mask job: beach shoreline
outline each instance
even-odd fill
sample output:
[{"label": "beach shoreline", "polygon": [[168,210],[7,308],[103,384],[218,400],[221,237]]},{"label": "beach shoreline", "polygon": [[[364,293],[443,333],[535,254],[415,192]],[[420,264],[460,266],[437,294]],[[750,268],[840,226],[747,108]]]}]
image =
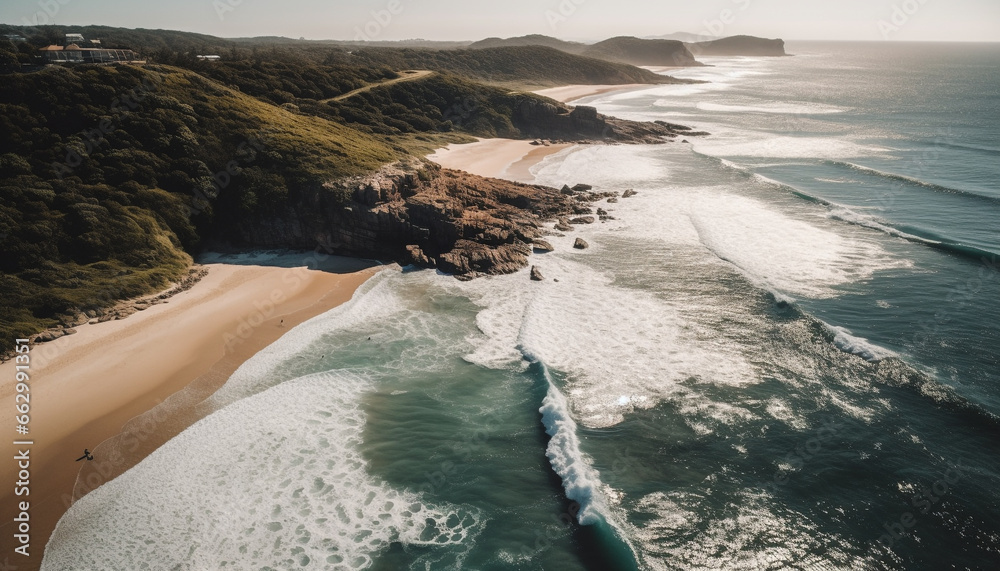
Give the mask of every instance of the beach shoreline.
[{"label": "beach shoreline", "polygon": [[[326,272],[303,268],[205,263],[209,273],[191,288],[124,319],[80,326],[77,333],[32,348],[46,354],[42,365],[32,371],[32,428],[31,528],[32,558],[19,569],[36,569],[41,564],[43,548],[59,519],[72,502],[128,470],[181,431],[212,412],[204,403],[240,365],[278,339],[286,331],[349,300],[355,291],[378,270],[358,268],[359,260],[344,259]],[[550,156],[576,145],[572,143],[501,139],[482,139],[474,143],[447,146],[426,157],[442,166],[482,176],[532,184],[531,168]],[[572,85],[535,92],[564,102],[614,91],[642,88],[649,85]],[[10,492],[4,494],[4,512],[0,533],[10,533],[17,498]],[[13,361],[0,364],[0,375],[13,376]],[[86,447],[93,453],[94,461],[75,463]],[[0,409],[0,421],[13,424],[13,411]],[[15,479],[9,463],[0,468],[2,477]],[[13,385],[0,396],[13,400]],[[6,445],[13,456],[15,446]]]},{"label": "beach shoreline", "polygon": [[[217,263],[205,264],[208,274],[188,290],[126,318],[78,327],[77,334],[32,347],[32,354],[45,354],[31,370],[30,433],[22,438],[31,439],[29,495],[16,497],[13,486],[3,494],[1,534],[13,536],[15,509],[22,500],[30,503],[30,558],[10,553],[20,569],[35,569],[41,564],[43,548],[60,517],[74,500],[119,475],[202,416],[211,412],[197,405],[217,390],[240,365],[292,328],[349,300],[360,286],[377,271],[371,262],[323,256],[323,270],[313,270],[315,254],[302,255],[301,265],[286,267]],[[18,481],[17,463],[5,462],[0,469],[4,482]],[[10,427],[14,424],[14,406],[0,408],[0,421]],[[14,378],[14,360],[0,364],[2,378]],[[14,383],[3,387],[3,402],[14,402]],[[91,450],[95,460],[75,462],[85,448]],[[3,447],[13,458],[19,448],[8,441]]]},{"label": "beach shoreline", "polygon": [[532,93],[554,99],[562,103],[569,103],[587,97],[620,91],[626,91],[638,89],[659,87],[662,84],[623,84],[619,85],[570,85],[544,89],[535,91]]},{"label": "beach shoreline", "polygon": [[534,177],[529,170],[548,156],[574,146],[566,143],[550,143],[535,145],[531,141],[495,138],[491,139],[481,139],[473,143],[451,144],[426,157],[446,168],[463,171],[476,175],[525,183],[533,183]]},{"label": "beach shoreline", "polygon": [[[497,138],[479,139],[473,143],[452,144],[438,149],[426,158],[444,167],[486,177],[498,178],[530,184],[535,181],[530,169],[549,156],[574,146],[574,143],[558,143],[542,140],[533,141]],[[592,96],[615,92],[621,92],[658,86],[658,84],[626,84],[622,85],[569,85],[538,90],[533,93],[554,99],[562,103],[568,103]]]}]

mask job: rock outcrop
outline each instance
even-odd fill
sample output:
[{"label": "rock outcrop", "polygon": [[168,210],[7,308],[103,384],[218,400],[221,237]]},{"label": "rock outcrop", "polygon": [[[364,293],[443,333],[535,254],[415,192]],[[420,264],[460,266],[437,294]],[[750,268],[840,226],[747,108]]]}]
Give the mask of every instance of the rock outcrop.
[{"label": "rock outcrop", "polygon": [[553,246],[548,242],[544,240],[536,239],[532,245],[533,252],[539,254],[549,253],[555,250]]},{"label": "rock outcrop", "polygon": [[385,260],[436,268],[463,278],[516,272],[526,266],[532,249],[542,236],[541,223],[574,214],[581,208],[581,197],[565,195],[556,189],[476,176],[414,159],[385,167],[373,175],[328,183],[322,188],[303,193],[286,207],[263,219],[241,221],[234,235],[219,238],[212,246],[218,248],[320,248],[327,253]]},{"label": "rock outcrop", "polygon": [[581,238],[577,238],[574,243],[573,247],[576,249],[583,250],[589,248],[589,243]]}]

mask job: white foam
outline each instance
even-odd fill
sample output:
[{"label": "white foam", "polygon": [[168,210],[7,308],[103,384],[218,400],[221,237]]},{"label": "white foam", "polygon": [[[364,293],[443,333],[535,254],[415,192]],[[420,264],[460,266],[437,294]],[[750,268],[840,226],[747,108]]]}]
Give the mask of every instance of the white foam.
[{"label": "white foam", "polygon": [[727,133],[714,133],[712,137],[693,139],[695,151],[709,155],[719,157],[801,158],[838,159],[867,156],[883,152],[884,148],[860,144],[845,138],[830,137],[800,137],[773,135],[751,131],[731,131]]},{"label": "white foam", "polygon": [[[582,525],[595,525],[604,522],[611,526],[620,540],[635,554],[636,548],[623,531],[623,526],[616,513],[609,509],[609,503],[618,504],[625,494],[602,482],[599,471],[593,467],[591,459],[581,450],[577,424],[573,419],[567,399],[559,390],[545,365],[540,363],[548,386],[547,393],[539,410],[542,415],[542,421],[550,440],[546,449],[546,455],[553,469],[561,478],[566,497],[578,504],[577,520]],[[527,352],[526,358],[534,360],[534,356]]]},{"label": "white foam", "polygon": [[567,498],[578,503],[580,507],[577,518],[581,525],[593,525],[605,518],[606,503],[601,490],[602,484],[599,472],[592,466],[589,458],[581,452],[577,426],[570,413],[570,407],[565,397],[554,384],[546,370],[545,375],[549,383],[547,394],[539,411],[542,415],[542,421],[550,440],[545,452],[553,469],[561,478]]},{"label": "white foam", "polygon": [[708,83],[694,84],[671,84],[661,85],[651,88],[646,88],[596,95],[577,102],[581,102],[601,108],[603,113],[605,109],[611,109],[612,107],[635,108],[635,105],[629,103],[639,99],[657,98],[654,104],[659,107],[664,105],[677,104],[678,99],[700,94],[728,90],[731,86],[727,82],[713,81]]},{"label": "white foam", "polygon": [[536,183],[558,188],[565,184],[572,185],[583,181],[594,186],[597,191],[608,189],[620,190],[624,184],[634,186],[661,180],[668,172],[659,158],[665,150],[664,145],[635,145],[595,146],[575,146],[555,156],[547,157],[540,168],[535,169]]},{"label": "white foam", "polygon": [[722,258],[742,269],[747,275],[767,288],[788,294],[812,297],[829,297],[836,294],[834,287],[868,279],[878,270],[899,265],[878,245],[858,239],[851,239],[788,216],[753,199],[724,193],[703,193],[691,201],[692,221],[704,244]]},{"label": "white foam", "polygon": [[735,113],[757,113],[811,115],[816,114],[829,114],[844,113],[846,109],[829,105],[810,103],[778,102],[764,104],[748,105],[726,104],[707,102],[698,102],[697,108],[704,111]]},{"label": "white foam", "polygon": [[871,215],[858,213],[845,207],[839,206],[830,211],[827,215],[829,218],[838,220],[880,231],[892,236],[903,238],[909,240],[932,244],[939,244],[940,242],[931,240],[910,234],[897,229],[891,226],[883,219],[879,217]]},{"label": "white foam", "polygon": [[721,161],[722,165],[728,168],[739,171],[744,172],[749,172],[749,167],[741,165],[729,160],[725,159],[718,159]]},{"label": "white foam", "polygon": [[193,425],[120,477],[94,491],[75,503],[60,521],[46,549],[42,569],[247,569],[367,569],[391,543],[430,546],[470,545],[479,531],[481,515],[473,508],[431,505],[418,494],[394,489],[368,474],[366,461],[358,450],[366,420],[358,400],[370,388],[363,378],[344,373],[321,373],[289,382],[237,402]]},{"label": "white foam", "polygon": [[870,362],[878,362],[891,357],[897,357],[898,354],[890,350],[878,346],[863,338],[854,335],[848,330],[842,327],[834,326],[824,323],[829,332],[834,335],[834,343],[838,348],[847,353],[857,355]]},{"label": "white foam", "polygon": [[279,342],[270,345],[242,364],[222,387],[206,401],[213,410],[218,410],[238,400],[270,388],[299,374],[294,366],[294,357],[309,352],[310,348],[325,335],[341,330],[369,323],[386,321],[391,316],[400,311],[404,304],[393,285],[400,275],[400,268],[391,265],[363,284],[348,302],[299,325],[283,335]]},{"label": "white foam", "polygon": [[798,430],[805,430],[809,426],[802,416],[795,414],[788,403],[784,400],[773,396],[768,402],[766,409],[771,416]]},{"label": "white foam", "polygon": [[540,283],[530,282],[524,273],[475,281],[454,286],[482,308],[476,319],[484,337],[473,341],[477,348],[465,358],[484,367],[523,369],[524,362],[511,348],[521,348],[549,366],[569,376],[567,390],[577,420],[589,428],[619,424],[630,411],[650,408],[663,401],[689,392],[688,382],[730,385],[740,385],[759,381],[750,366],[733,349],[718,342],[716,334],[683,318],[678,309],[644,291],[615,287],[607,276],[575,260],[579,256],[587,256],[600,247],[596,240],[589,251],[582,253],[572,250],[572,237],[552,238],[558,252],[538,257],[547,281]]}]

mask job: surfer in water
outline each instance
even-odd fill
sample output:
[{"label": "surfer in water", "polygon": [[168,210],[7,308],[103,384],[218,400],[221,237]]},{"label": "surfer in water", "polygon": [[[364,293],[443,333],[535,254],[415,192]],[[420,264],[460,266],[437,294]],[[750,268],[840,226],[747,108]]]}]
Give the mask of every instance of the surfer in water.
[{"label": "surfer in water", "polygon": [[77,459],[76,460],[77,462],[85,459],[88,461],[92,461],[95,457],[90,453],[89,449],[85,449],[84,451],[84,455]]}]

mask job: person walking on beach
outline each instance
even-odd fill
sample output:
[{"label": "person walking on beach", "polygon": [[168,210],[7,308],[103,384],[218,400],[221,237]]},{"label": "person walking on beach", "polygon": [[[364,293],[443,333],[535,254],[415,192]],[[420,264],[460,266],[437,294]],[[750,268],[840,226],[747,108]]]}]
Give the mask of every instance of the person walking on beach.
[{"label": "person walking on beach", "polygon": [[93,456],[88,449],[84,449],[84,455],[77,459],[76,460],[77,462],[82,460],[85,459],[89,461],[91,461],[95,458]]}]

